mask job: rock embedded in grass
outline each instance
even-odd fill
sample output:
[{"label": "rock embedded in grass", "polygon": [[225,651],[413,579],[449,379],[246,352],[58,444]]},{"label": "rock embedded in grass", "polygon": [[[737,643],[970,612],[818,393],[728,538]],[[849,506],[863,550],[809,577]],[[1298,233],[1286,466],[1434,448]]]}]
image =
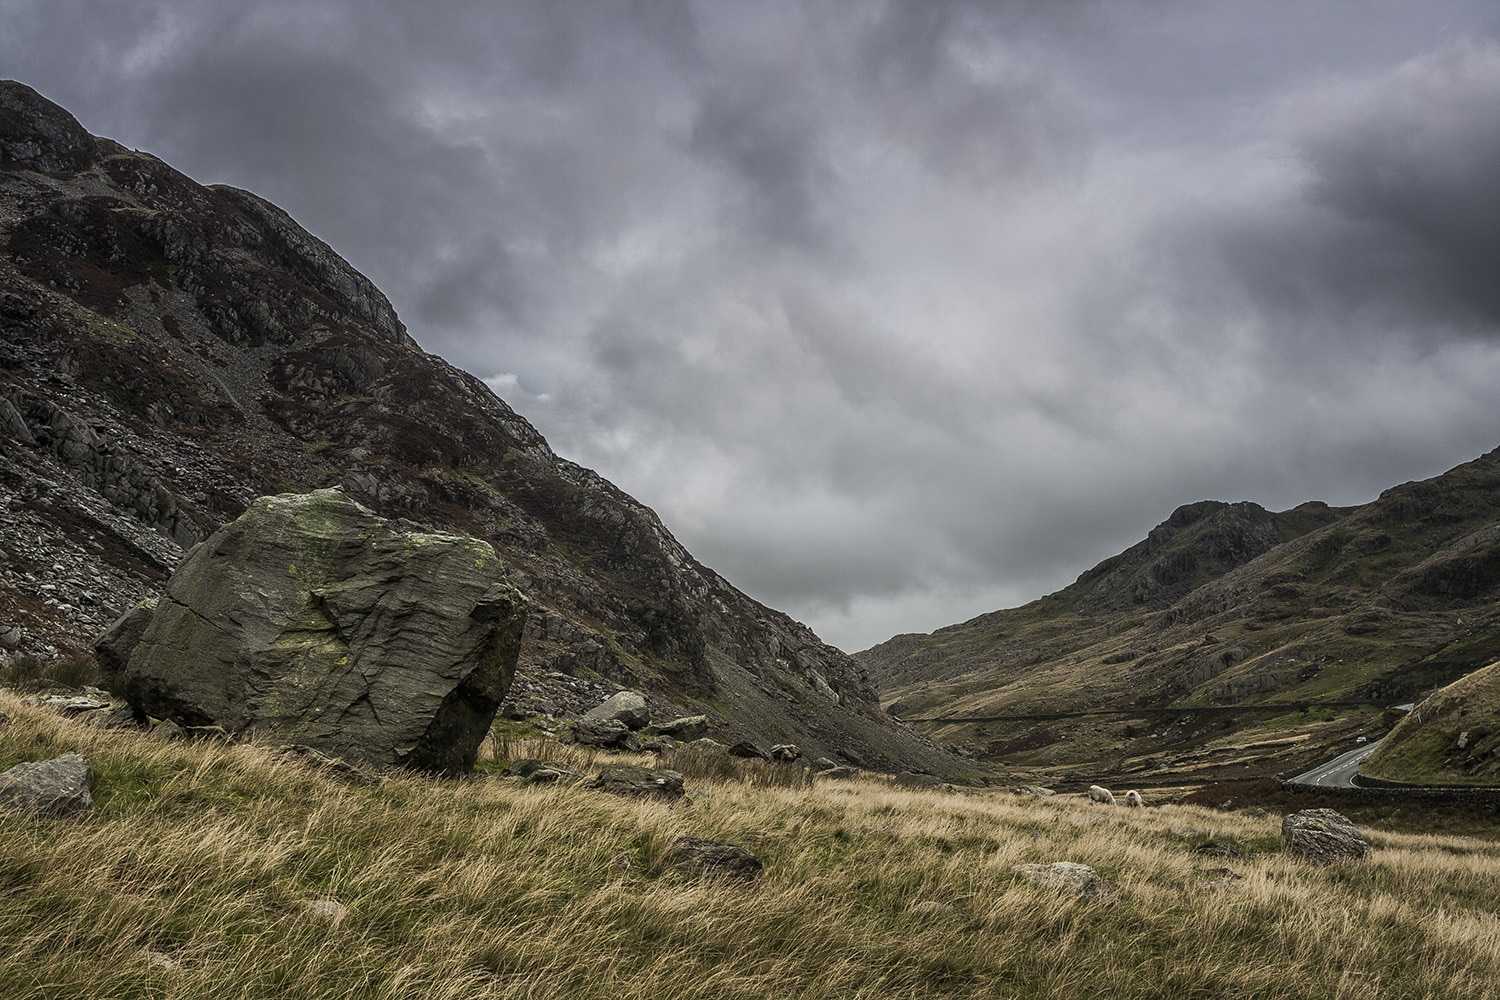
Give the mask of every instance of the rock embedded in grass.
[{"label": "rock embedded in grass", "polygon": [[1370,849],[1352,822],[1335,810],[1319,807],[1290,814],[1283,819],[1282,834],[1289,852],[1295,857],[1315,863],[1326,864],[1342,861],[1364,859]]},{"label": "rock embedded in grass", "polygon": [[94,810],[92,791],[95,776],[90,761],[78,754],[67,754],[52,760],[19,764],[0,774],[0,804],[19,811],[74,818],[87,818]]},{"label": "rock embedded in grass", "polygon": [[659,797],[674,801],[681,798],[684,793],[684,778],[679,772],[662,769],[653,769],[627,764],[615,764],[604,767],[598,775],[588,783],[587,787],[615,794],[642,797]]},{"label": "rock embedded in grass", "polygon": [[1012,870],[1030,881],[1073,891],[1082,898],[1106,901],[1114,897],[1116,889],[1113,883],[1103,879],[1091,866],[1073,862],[1054,862],[1045,864],[1021,864],[1012,866]]},{"label": "rock embedded in grass", "polygon": [[760,859],[749,850],[736,845],[683,835],[674,839],[670,854],[671,860],[677,867],[703,876],[750,882],[757,880],[763,875],[764,867]]}]

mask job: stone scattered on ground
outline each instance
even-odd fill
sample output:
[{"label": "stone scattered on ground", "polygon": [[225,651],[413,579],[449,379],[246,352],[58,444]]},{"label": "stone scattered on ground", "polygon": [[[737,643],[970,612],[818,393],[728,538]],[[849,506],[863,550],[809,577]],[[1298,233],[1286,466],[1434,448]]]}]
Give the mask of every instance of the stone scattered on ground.
[{"label": "stone scattered on ground", "polygon": [[1351,821],[1333,809],[1320,808],[1300,811],[1286,816],[1282,824],[1282,835],[1291,854],[1300,859],[1321,864],[1362,859],[1368,854],[1369,847]]},{"label": "stone scattered on ground", "polygon": [[514,674],[526,605],[490,544],[467,536],[414,531],[375,515],[335,489],[255,499],[245,514],[187,553],[142,628],[140,610],[126,615],[99,641],[100,655],[119,665],[125,695],[139,715],[170,719],[184,726],[219,725],[234,735],[251,731],[375,767],[402,766],[428,771],[459,772],[469,770]]},{"label": "stone scattered on ground", "polygon": [[826,778],[834,779],[849,778],[859,775],[859,769],[848,765],[835,765],[832,767],[815,772],[816,776]]},{"label": "stone scattered on ground", "polygon": [[668,736],[656,736],[640,742],[640,749],[645,752],[661,754],[670,753],[680,746],[678,741]]},{"label": "stone scattered on ground", "polygon": [[369,768],[357,766],[345,760],[325,754],[315,748],[299,744],[281,745],[276,752],[283,758],[296,761],[331,779],[345,784],[359,786],[372,786],[380,783],[380,777]]},{"label": "stone scattered on ground", "polygon": [[758,759],[767,761],[771,759],[768,752],[751,741],[741,741],[730,746],[727,752],[732,756],[747,759]]},{"label": "stone scattered on ground", "polygon": [[665,736],[682,741],[692,741],[705,737],[709,729],[709,721],[706,715],[696,715],[676,719],[646,727],[645,731],[648,735]]},{"label": "stone scattered on ground", "polygon": [[1020,864],[1012,866],[1012,870],[1030,881],[1073,891],[1081,898],[1102,901],[1112,900],[1116,893],[1114,884],[1101,878],[1095,869],[1087,865],[1071,862],[1054,862],[1046,864]]},{"label": "stone scattered on ground", "polygon": [[769,750],[770,759],[777,762],[794,762],[802,756],[800,749],[795,744],[775,744]]},{"label": "stone scattered on ground", "polygon": [[627,764],[615,764],[602,767],[600,774],[588,782],[588,787],[615,794],[643,797],[660,797],[673,801],[682,798],[684,778],[679,772],[661,769],[653,769]]},{"label": "stone scattered on ground", "polygon": [[78,754],[70,753],[51,760],[18,764],[0,774],[0,805],[19,811],[73,818],[87,818],[95,808],[92,793],[94,774],[90,761]]},{"label": "stone scattered on ground", "polygon": [[344,918],[348,911],[346,906],[334,900],[324,899],[313,899],[311,900],[302,900],[301,905],[303,911],[311,916],[337,924]]},{"label": "stone scattered on ground", "polygon": [[685,870],[704,876],[749,882],[753,882],[763,874],[764,866],[757,856],[742,846],[683,835],[673,841],[670,856],[674,865]]},{"label": "stone scattered on ground", "polygon": [[170,719],[160,719],[151,725],[147,735],[153,738],[163,740],[171,740],[188,739],[188,734],[185,729]]},{"label": "stone scattered on ground", "polygon": [[1033,785],[1023,785],[1011,788],[1012,794],[1023,795],[1027,795],[1035,797],[1046,797],[1053,796],[1057,793],[1052,789],[1041,786]]},{"label": "stone scattered on ground", "polygon": [[838,763],[826,757],[820,757],[813,762],[812,767],[815,772],[824,772],[839,767]]},{"label": "stone scattered on ground", "polygon": [[906,771],[897,774],[894,779],[896,784],[907,787],[926,788],[940,788],[945,784],[941,779],[933,775],[929,774]]},{"label": "stone scattered on ground", "polygon": [[632,731],[646,727],[650,721],[649,709],[643,696],[636,692],[625,690],[617,693],[582,716],[581,722],[594,722],[609,721],[621,723]]},{"label": "stone scattered on ground", "polygon": [[562,737],[565,742],[619,751],[636,752],[643,748],[638,736],[623,722],[613,719],[590,719],[586,717],[578,720]]},{"label": "stone scattered on ground", "polygon": [[505,775],[533,784],[545,784],[582,781],[583,775],[552,762],[547,762],[532,758],[523,758],[509,763],[506,768]]}]

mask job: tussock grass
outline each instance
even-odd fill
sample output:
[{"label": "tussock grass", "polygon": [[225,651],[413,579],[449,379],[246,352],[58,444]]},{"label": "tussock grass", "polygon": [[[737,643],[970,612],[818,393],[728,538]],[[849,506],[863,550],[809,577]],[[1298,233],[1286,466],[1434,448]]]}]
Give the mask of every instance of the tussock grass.
[{"label": "tussock grass", "polygon": [[[903,788],[877,780],[823,780],[801,785],[759,783],[742,775],[690,779],[692,805],[618,799],[576,786],[529,786],[487,775],[460,781],[396,776],[374,787],[344,787],[256,746],[169,743],[66,723],[0,691],[0,708],[15,721],[0,732],[0,767],[77,750],[99,771],[96,815],[86,823],[0,815],[0,997],[33,998],[653,998],[1286,997],[1500,997],[1500,924],[1494,900],[1500,849],[1495,840],[1374,832],[1371,861],[1314,869],[1275,851],[1226,862],[1190,850],[1210,838],[1252,845],[1274,844],[1280,817],[1218,813],[1192,806],[1107,810],[1068,796],[1036,801],[1006,794],[966,795]],[[755,887],[693,879],[670,866],[669,845],[679,833],[730,841],[757,851],[768,872]],[[1089,863],[1119,887],[1111,902],[1094,902],[1018,879],[1012,865],[1063,860]],[[319,900],[346,908],[335,919],[308,905]],[[1204,887],[1233,872],[1232,888]]]}]

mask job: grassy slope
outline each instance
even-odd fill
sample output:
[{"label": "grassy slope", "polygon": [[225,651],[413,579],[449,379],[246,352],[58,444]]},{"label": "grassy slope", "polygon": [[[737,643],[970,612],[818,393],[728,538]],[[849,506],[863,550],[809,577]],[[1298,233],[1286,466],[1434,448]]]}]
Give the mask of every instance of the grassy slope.
[{"label": "grassy slope", "polygon": [[[84,823],[4,816],[0,826],[0,983],[7,998],[104,997],[646,998],[1131,997],[1500,996],[1500,940],[1494,932],[1492,885],[1500,867],[1500,843],[1464,838],[1372,832],[1372,861],[1323,869],[1300,865],[1276,850],[1277,815],[1225,814],[1187,805],[1112,811],[1067,795],[1048,800],[911,791],[872,779],[772,787],[696,778],[693,805],[627,802],[577,787],[522,787],[490,777],[458,782],[397,778],[371,788],[339,787],[253,747],[169,744],[79,726],[38,712],[0,691],[0,706],[15,722],[0,732],[0,766],[80,750],[99,770],[97,815]],[[680,832],[750,845],[768,865],[765,881],[753,889],[689,880],[667,865],[665,847]],[[1114,906],[1021,882],[1011,865],[1059,860],[1089,863],[1120,887]],[[1235,862],[1200,857],[1189,849],[1211,837],[1266,851]],[[337,922],[308,911],[307,900],[334,900],[348,908]],[[1202,890],[1224,864],[1241,878],[1227,891]]]},{"label": "grassy slope", "polygon": [[1500,782],[1500,662],[1471,673],[1424,699],[1395,726],[1379,748],[1361,768],[1362,773],[1375,777],[1412,783],[1492,786]]}]

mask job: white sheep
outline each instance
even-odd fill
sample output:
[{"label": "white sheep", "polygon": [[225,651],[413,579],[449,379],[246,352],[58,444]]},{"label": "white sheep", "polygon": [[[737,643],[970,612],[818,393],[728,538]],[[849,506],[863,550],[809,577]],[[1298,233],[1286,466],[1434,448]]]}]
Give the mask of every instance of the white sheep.
[{"label": "white sheep", "polygon": [[1116,805],[1116,801],[1112,793],[1107,789],[1097,785],[1091,785],[1088,791],[1088,796],[1091,801],[1097,802],[1111,806]]},{"label": "white sheep", "polygon": [[1124,800],[1125,807],[1143,807],[1144,803],[1140,793],[1136,790],[1130,790],[1125,793]]}]

